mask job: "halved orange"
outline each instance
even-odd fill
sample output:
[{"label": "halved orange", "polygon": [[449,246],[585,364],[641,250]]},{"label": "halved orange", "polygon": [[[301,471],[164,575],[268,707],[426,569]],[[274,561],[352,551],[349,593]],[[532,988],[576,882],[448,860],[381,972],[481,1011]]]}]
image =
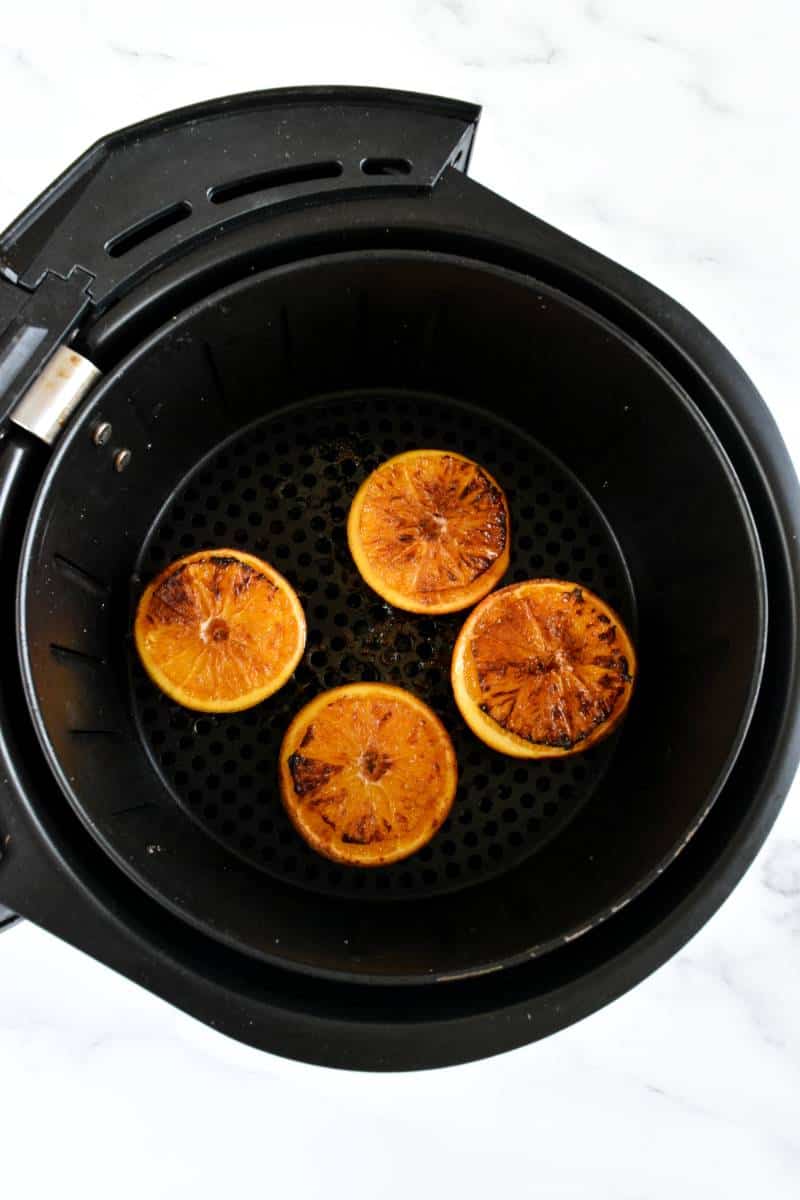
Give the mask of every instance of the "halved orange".
[{"label": "halved orange", "polygon": [[209,712],[235,712],[254,706],[284,685],[297,666],[305,647],[306,623],[299,599],[287,581],[269,564],[252,555],[238,550],[203,550],[174,561],[147,586],[139,602],[134,627],[135,643],[145,669],[155,684],[178,703],[190,709]]},{"label": "halved orange", "polygon": [[584,750],[606,737],[619,724],[630,702],[636,670],[636,659],[631,640],[620,618],[605,602],[585,587],[559,580],[537,579],[508,586],[487,597],[469,616],[456,640],[451,675],[455,698],[464,719],[476,735],[490,747],[508,755],[524,758],[564,756]]},{"label": "halved orange", "polygon": [[489,473],[473,461],[451,451],[415,450],[393,457],[378,467],[362,484],[353,500],[348,519],[348,542],[353,559],[366,584],[391,604],[406,611],[436,614],[452,612],[474,605],[496,585],[508,567],[510,530],[508,505],[503,491]]},{"label": "halved orange", "polygon": [[317,696],[295,716],[284,737],[279,756],[280,789],[285,808],[298,833],[319,853],[337,862],[363,867],[382,866],[405,858],[427,843],[445,820],[451,808],[457,786],[457,763],[450,737],[438,717],[423,702],[401,688],[377,683],[355,683],[332,689]]}]

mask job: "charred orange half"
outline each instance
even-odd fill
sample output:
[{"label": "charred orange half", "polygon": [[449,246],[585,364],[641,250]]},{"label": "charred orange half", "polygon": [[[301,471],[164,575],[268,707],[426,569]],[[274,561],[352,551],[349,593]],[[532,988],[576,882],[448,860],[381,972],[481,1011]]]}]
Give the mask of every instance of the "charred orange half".
[{"label": "charred orange half", "polygon": [[631,640],[620,618],[604,601],[587,589],[569,582],[545,579],[517,583],[488,596],[469,616],[457,639],[452,662],[452,681],[456,702],[467,724],[485,744],[503,753],[522,758],[565,756],[584,750],[607,736],[618,725],[630,701],[637,664]]},{"label": "charred orange half", "polygon": [[335,861],[363,868],[392,863],[408,856],[426,844],[443,823],[452,806],[457,784],[457,763],[450,737],[438,717],[421,701],[401,688],[377,683],[355,683],[321,693],[298,713],[287,730],[279,756],[280,789],[285,808],[299,834],[319,853]]},{"label": "charred orange half", "polygon": [[305,647],[306,625],[300,601],[287,581],[267,563],[240,550],[201,550],[171,564],[148,585],[139,603],[133,631],[141,661],[154,683],[179,704],[197,711],[232,712],[250,708],[278,690],[294,672]]},{"label": "charred orange half", "polygon": [[389,603],[406,611],[435,614],[452,612],[474,605],[496,585],[509,565],[509,513],[505,495],[495,480],[475,462],[449,451],[414,450],[397,456],[380,465],[362,484],[353,501],[348,518],[348,542],[354,561],[366,583]]}]

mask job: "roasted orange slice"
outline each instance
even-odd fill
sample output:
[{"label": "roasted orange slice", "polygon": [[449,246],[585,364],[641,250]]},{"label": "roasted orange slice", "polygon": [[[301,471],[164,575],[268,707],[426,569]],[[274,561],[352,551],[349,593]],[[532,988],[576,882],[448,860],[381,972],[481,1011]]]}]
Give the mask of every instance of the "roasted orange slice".
[{"label": "roasted orange slice", "polygon": [[148,585],[139,602],[134,628],[135,641],[142,663],[153,682],[175,701],[188,708],[209,712],[232,712],[250,708],[278,690],[292,675],[304,651],[306,627],[302,606],[290,585],[273,567],[254,556],[238,550],[221,549],[196,552],[171,564]]},{"label": "roasted orange slice", "polygon": [[618,725],[630,701],[636,669],[634,648],[621,620],[604,601],[584,587],[558,580],[536,579],[508,586],[487,597],[468,617],[455,644],[451,676],[456,702],[468,726],[490,747],[508,755],[524,758],[564,756],[584,750],[607,736]]},{"label": "roasted orange slice", "polygon": [[388,459],[364,481],[353,500],[348,519],[348,542],[354,561],[366,583],[390,604],[407,611],[436,614],[456,611],[474,605],[496,585],[509,565],[509,513],[505,495],[495,480],[475,462],[451,451],[415,450]]},{"label": "roasted orange slice", "polygon": [[407,857],[427,843],[443,823],[452,806],[457,784],[457,763],[450,737],[438,717],[421,701],[403,689],[378,683],[355,683],[321,693],[298,713],[287,730],[279,755],[280,790],[285,808],[298,833],[319,853],[335,861],[361,867],[385,865]]}]

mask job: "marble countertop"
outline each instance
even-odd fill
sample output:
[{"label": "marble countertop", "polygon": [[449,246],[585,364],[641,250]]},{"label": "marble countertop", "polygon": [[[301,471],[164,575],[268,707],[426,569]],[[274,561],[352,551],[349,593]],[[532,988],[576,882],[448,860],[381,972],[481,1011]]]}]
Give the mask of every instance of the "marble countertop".
[{"label": "marble countertop", "polygon": [[[255,1052],[223,1038],[25,922],[0,938],[0,1190],[16,1200],[52,1195],[183,1200],[228,1195],[323,1197],[432,1195],[451,1189],[464,1200],[505,1191],[546,1197],[661,1200],[679,1195],[788,1200],[800,1193],[800,791],[796,785],[764,850],[728,903],[684,951],[638,988],[604,1011],[543,1043],[475,1065],[418,1075],[372,1076],[315,1069]],[[96,136],[149,114],[219,94],[298,83],[347,82],[438,92],[485,105],[471,172],[477,179],[655,282],[685,304],[728,345],[760,387],[800,462],[798,93],[796,55],[800,18],[793,0],[675,0],[669,5],[648,0],[430,0],[225,3],[223,20],[210,23],[197,4],[40,3],[4,7],[0,30],[0,228]]]}]

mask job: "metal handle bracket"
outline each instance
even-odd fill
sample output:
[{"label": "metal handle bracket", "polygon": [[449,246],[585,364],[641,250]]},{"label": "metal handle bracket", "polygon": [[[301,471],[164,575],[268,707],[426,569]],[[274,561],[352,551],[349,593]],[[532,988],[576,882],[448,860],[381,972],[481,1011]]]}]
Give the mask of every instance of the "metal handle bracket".
[{"label": "metal handle bracket", "polygon": [[53,444],[78,405],[100,376],[100,371],[86,358],[62,344],[54,353],[11,413],[11,420],[49,445]]}]

